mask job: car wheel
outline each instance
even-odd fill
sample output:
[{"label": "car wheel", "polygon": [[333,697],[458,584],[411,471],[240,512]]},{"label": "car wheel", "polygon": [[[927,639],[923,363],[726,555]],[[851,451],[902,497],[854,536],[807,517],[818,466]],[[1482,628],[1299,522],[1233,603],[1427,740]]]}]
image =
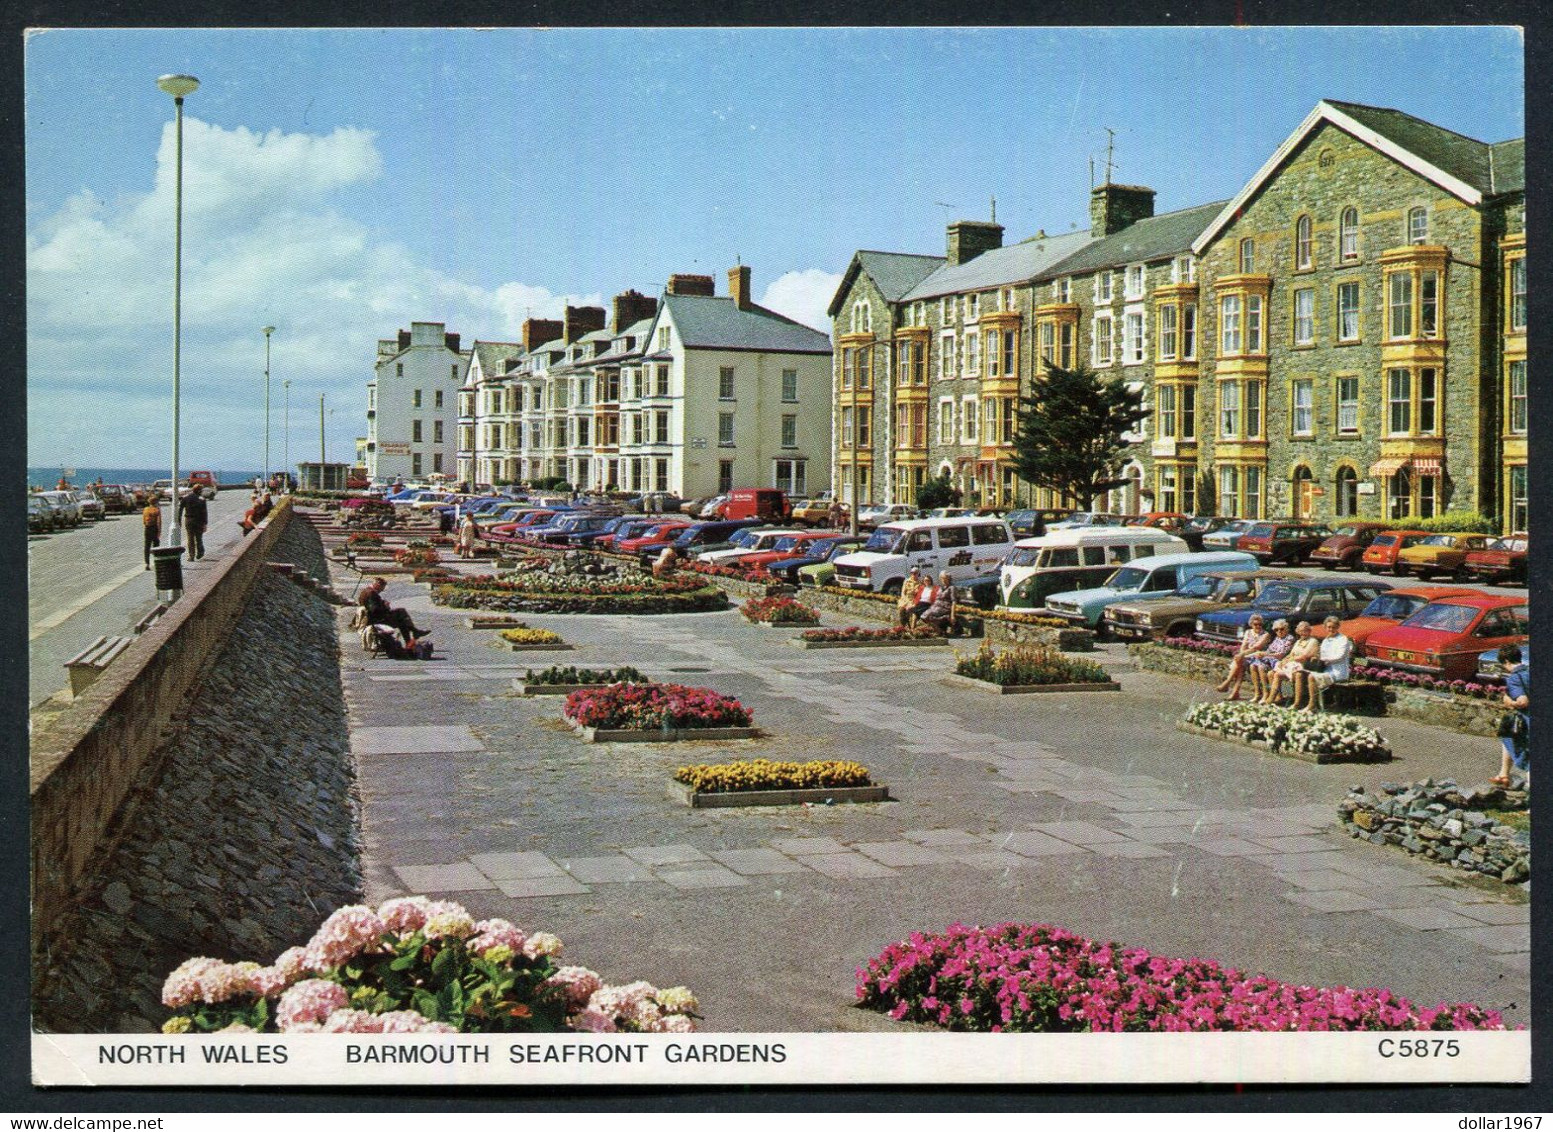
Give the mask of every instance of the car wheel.
[{"label": "car wheel", "polygon": [[1184,637],[1191,638],[1194,634],[1195,626],[1193,621],[1183,621],[1172,624],[1167,628],[1165,636],[1170,637]]},{"label": "car wheel", "polygon": [[1406,577],[1409,571],[1405,565],[1397,564],[1391,568],[1392,575],[1399,577]]},{"label": "car wheel", "polygon": [[898,597],[902,591],[903,583],[903,579],[893,579],[885,583],[882,592],[893,597]]}]

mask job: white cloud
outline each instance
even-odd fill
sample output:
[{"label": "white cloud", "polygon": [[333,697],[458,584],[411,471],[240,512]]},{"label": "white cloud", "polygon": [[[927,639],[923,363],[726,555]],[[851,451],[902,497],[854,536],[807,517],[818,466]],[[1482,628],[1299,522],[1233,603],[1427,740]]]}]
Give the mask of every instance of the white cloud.
[{"label": "white cloud", "polygon": [[761,305],[804,324],[829,333],[830,321],[827,309],[842,279],[842,275],[811,268],[805,270],[788,272],[772,281],[759,301]]},{"label": "white cloud", "polygon": [[[263,324],[277,326],[272,345],[273,426],[280,429],[281,380],[290,378],[294,439],[317,436],[305,423],[323,391],[338,411],[330,427],[331,457],[346,456],[344,439],[364,431],[365,390],[377,341],[416,320],[444,321],[464,339],[516,339],[524,317],[558,317],[567,302],[602,305],[599,295],[565,296],[514,281],[486,289],[457,278],[333,207],[334,193],[381,178],[384,166],[373,133],[353,128],[317,135],[227,130],[186,117],[182,305],[183,463],[218,466],[255,449],[254,428],[262,413]],[[35,224],[28,235],[29,461],[154,467],[169,444],[173,235],[173,139],[170,124],[163,136],[152,191],[110,203],[84,191]]]}]

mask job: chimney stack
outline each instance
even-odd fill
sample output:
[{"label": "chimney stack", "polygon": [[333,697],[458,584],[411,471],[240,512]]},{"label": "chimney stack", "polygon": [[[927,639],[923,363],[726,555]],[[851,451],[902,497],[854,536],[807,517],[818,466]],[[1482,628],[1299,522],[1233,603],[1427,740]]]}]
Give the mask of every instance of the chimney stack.
[{"label": "chimney stack", "polygon": [[689,274],[672,274],[669,279],[666,288],[668,295],[692,295],[710,297],[715,296],[715,285],[712,276]]},{"label": "chimney stack", "polygon": [[584,335],[590,332],[603,329],[605,325],[606,313],[602,307],[576,307],[566,306],[564,318],[564,338],[568,344],[575,342]]},{"label": "chimney stack", "polygon": [[975,258],[984,252],[1002,247],[1003,226],[990,222],[962,220],[949,224],[947,231],[947,266],[957,266]]},{"label": "chimney stack", "polygon": [[613,313],[612,333],[618,334],[637,322],[650,318],[656,313],[657,301],[633,289],[615,296],[612,303]]},{"label": "chimney stack", "polygon": [[558,320],[529,318],[522,325],[522,342],[525,352],[531,352],[540,345],[561,337],[564,325]]},{"label": "chimney stack", "polygon": [[751,288],[751,268],[742,264],[729,271],[729,294],[738,310],[750,310],[752,305]]},{"label": "chimney stack", "polygon": [[444,344],[449,351],[456,353],[460,352],[460,334],[456,333],[446,333],[444,336]]},{"label": "chimney stack", "polygon": [[1090,208],[1092,237],[1099,238],[1108,237],[1130,226],[1139,220],[1154,216],[1155,191],[1147,187],[1113,184],[1108,182],[1092,189]]}]

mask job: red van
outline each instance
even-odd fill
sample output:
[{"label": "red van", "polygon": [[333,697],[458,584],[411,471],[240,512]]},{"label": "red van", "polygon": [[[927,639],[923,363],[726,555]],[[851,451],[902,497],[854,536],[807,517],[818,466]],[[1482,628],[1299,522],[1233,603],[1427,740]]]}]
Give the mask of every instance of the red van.
[{"label": "red van", "polygon": [[726,501],[719,505],[713,517],[721,519],[734,520],[756,518],[771,522],[785,522],[791,517],[792,505],[784,490],[774,489],[735,489],[730,492]]},{"label": "red van", "polygon": [[217,479],[215,473],[209,470],[189,471],[187,479],[190,486],[199,488],[203,496],[208,499],[215,498],[218,488]]}]

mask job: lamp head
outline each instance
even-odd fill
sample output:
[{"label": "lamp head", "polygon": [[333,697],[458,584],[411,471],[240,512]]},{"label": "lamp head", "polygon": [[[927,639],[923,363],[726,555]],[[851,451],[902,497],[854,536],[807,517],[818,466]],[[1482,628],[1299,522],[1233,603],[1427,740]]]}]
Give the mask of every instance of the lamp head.
[{"label": "lamp head", "polygon": [[194,91],[199,87],[199,80],[193,76],[181,74],[169,74],[158,77],[157,84],[160,89],[176,98],[181,98]]},{"label": "lamp head", "polygon": [[262,332],[268,337],[277,329],[273,326],[266,326],[262,328]]}]

